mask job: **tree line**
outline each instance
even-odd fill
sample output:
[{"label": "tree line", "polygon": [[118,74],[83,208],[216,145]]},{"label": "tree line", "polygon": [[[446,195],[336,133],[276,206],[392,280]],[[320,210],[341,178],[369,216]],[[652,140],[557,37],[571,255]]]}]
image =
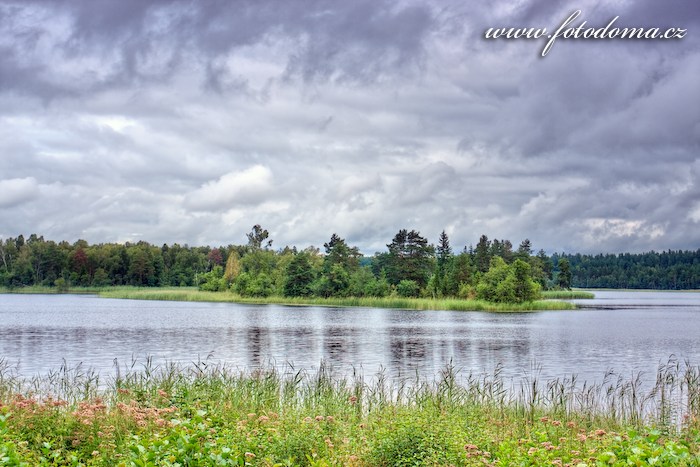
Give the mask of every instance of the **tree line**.
[{"label": "tree line", "polygon": [[388,295],[477,298],[505,302],[527,301],[537,297],[541,289],[587,287],[679,289],[700,288],[700,251],[610,255],[547,255],[542,249],[535,253],[529,240],[523,240],[516,249],[509,240],[490,239],[483,234],[476,245],[453,251],[447,234],[443,231],[434,245],[416,230],[400,229],[384,251],[365,257],[336,233],[320,248],[311,247],[301,250],[291,246],[274,250],[268,231],[256,224],[247,235],[246,243],[215,247],[172,244],[157,246],[147,242],[91,244],[82,239],[74,243],[53,241],[34,234],[25,239],[22,235],[0,241],[0,286],[10,288],[38,285],[62,288],[86,286],[99,287],[124,285],[154,287],[165,286],[196,286],[204,290],[230,290],[243,296],[384,296]]},{"label": "tree line", "polygon": [[700,289],[700,249],[693,251],[670,250],[662,252],[653,251],[640,254],[603,254],[593,255],[567,254],[553,255],[553,261],[560,259],[566,259],[570,264],[572,275],[572,285],[576,287],[678,290]]}]

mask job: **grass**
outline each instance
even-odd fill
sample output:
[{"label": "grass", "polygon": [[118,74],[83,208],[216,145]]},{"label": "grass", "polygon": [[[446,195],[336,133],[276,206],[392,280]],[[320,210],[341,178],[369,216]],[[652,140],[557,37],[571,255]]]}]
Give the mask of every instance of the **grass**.
[{"label": "grass", "polygon": [[567,302],[544,300],[514,304],[502,304],[476,300],[385,297],[304,298],[300,297],[244,297],[228,292],[210,292],[202,291],[192,288],[144,288],[140,289],[128,288],[116,288],[110,290],[100,291],[99,296],[107,298],[186,301],[229,302],[256,304],[275,304],[303,306],[364,307],[418,310],[488,311],[498,312],[515,311],[558,310],[575,309],[575,305]]},{"label": "grass", "polygon": [[594,293],[586,291],[580,290],[553,290],[549,291],[543,291],[542,294],[543,298],[548,299],[591,299],[595,298]]},{"label": "grass", "polygon": [[13,288],[4,287],[0,287],[0,294],[60,294],[64,293],[75,294],[97,294],[101,292],[108,291],[122,290],[125,291],[133,290],[134,291],[143,289],[144,288],[129,286],[106,286],[72,287],[62,290],[57,287],[44,286],[38,285],[30,285],[32,286],[11,287]]},{"label": "grass", "polygon": [[271,368],[241,373],[203,361],[184,368],[170,363],[156,367],[148,360],[140,371],[133,371],[134,365],[105,384],[88,371],[64,368],[43,378],[23,381],[6,366],[0,369],[0,465],[170,466],[231,465],[279,466],[288,465],[330,466],[471,465],[700,465],[700,369],[672,361],[660,367],[655,387],[642,392],[639,382],[610,378],[598,385],[577,384],[574,380],[539,381],[534,376],[515,383],[501,378],[499,368],[491,375],[462,374],[450,365],[432,379],[388,380],[382,372],[367,381],[360,375],[339,376],[323,363],[315,373]]},{"label": "grass", "polygon": [[592,293],[577,292],[586,296],[575,296],[565,294],[558,296],[553,292],[543,292],[543,300],[514,304],[494,303],[480,300],[385,297],[333,297],[329,298],[309,297],[284,297],[280,296],[264,297],[245,297],[229,292],[213,292],[201,291],[194,287],[134,287],[130,286],[82,287],[72,287],[64,291],[59,291],[56,287],[38,286],[11,288],[0,288],[0,293],[39,294],[56,294],[60,293],[83,294],[96,294],[105,298],[178,301],[213,302],[229,302],[255,304],[277,304],[295,306],[369,307],[417,310],[480,311],[502,312],[517,311],[567,310],[577,308],[574,304],[551,299],[592,298]]}]

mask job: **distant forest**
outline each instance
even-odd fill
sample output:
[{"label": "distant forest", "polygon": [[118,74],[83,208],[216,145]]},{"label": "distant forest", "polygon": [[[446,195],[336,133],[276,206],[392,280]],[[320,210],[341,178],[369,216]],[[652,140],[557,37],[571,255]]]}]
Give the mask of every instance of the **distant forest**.
[{"label": "distant forest", "polygon": [[[655,289],[700,289],[700,250],[597,255],[563,254],[548,255],[542,250],[534,253],[529,240],[524,240],[516,247],[508,240],[490,239],[482,234],[477,244],[454,252],[444,231],[434,246],[417,231],[400,230],[387,246],[387,250],[366,257],[335,233],[322,248],[310,247],[300,251],[295,247],[273,248],[267,231],[256,224],[247,236],[247,243],[215,247],[172,244],[157,246],[146,242],[93,244],[81,239],[75,243],[51,241],[34,234],[25,239],[22,235],[0,241],[0,286],[8,289],[37,285],[62,288],[118,286],[125,285],[150,287],[169,286],[196,286],[205,290],[230,290],[245,296],[289,295],[342,296],[381,296],[394,293],[405,296],[433,296],[484,297],[499,302],[498,294],[521,294],[523,299],[542,290],[573,287]],[[496,290],[498,284],[513,279],[511,290]],[[514,300],[509,295],[504,301]]]}]

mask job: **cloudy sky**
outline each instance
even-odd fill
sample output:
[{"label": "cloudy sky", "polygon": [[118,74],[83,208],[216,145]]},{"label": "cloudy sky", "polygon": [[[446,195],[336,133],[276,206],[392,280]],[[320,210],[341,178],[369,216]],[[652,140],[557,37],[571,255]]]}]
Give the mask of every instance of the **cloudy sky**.
[{"label": "cloudy sky", "polygon": [[[594,1],[399,2],[395,0],[226,1],[154,0],[0,0],[0,238],[37,233],[54,240],[86,239],[91,243],[145,240],[157,244],[223,245],[244,242],[254,223],[269,229],[275,245],[320,246],[335,232],[366,253],[381,252],[400,228],[416,229],[433,242],[444,228],[457,248],[476,242],[481,234],[518,243],[525,238],[549,252],[629,252],[700,247],[700,11],[696,0]],[[484,33],[490,27],[536,27],[554,31],[576,9],[582,13],[571,26],[602,27],[618,16],[616,27],[687,28],[684,39],[633,40],[557,39],[547,56],[540,56],[547,39],[485,40]]]}]

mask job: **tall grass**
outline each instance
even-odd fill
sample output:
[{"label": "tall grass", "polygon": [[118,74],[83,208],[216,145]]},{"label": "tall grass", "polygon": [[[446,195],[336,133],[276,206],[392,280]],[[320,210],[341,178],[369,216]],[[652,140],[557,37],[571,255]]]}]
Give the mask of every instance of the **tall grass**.
[{"label": "tall grass", "polygon": [[126,291],[131,290],[139,290],[142,288],[131,286],[87,286],[69,287],[65,289],[61,289],[57,287],[44,286],[40,285],[30,285],[32,286],[6,287],[0,287],[0,294],[60,294],[64,293],[75,294],[96,294],[105,291],[109,291],[122,290]]},{"label": "tall grass", "polygon": [[591,299],[595,298],[594,293],[586,291],[580,290],[552,290],[550,291],[543,291],[541,296],[545,299]]},{"label": "tall grass", "polygon": [[9,288],[0,288],[0,293],[41,294],[71,293],[78,294],[96,294],[106,298],[179,301],[212,302],[230,302],[256,304],[273,304],[309,306],[358,307],[387,308],[417,310],[480,311],[506,312],[513,311],[567,310],[577,308],[572,303],[551,300],[554,299],[593,298],[593,293],[578,291],[551,291],[543,292],[543,300],[514,304],[493,303],[480,300],[386,297],[333,297],[329,298],[309,297],[245,297],[229,292],[216,292],[200,291],[193,287],[151,288],[144,288],[128,286],[108,287],[73,287],[61,292],[56,287],[36,286]]},{"label": "tall grass", "polygon": [[537,465],[580,464],[648,465],[656,458],[659,465],[699,465],[700,423],[700,368],[673,360],[659,367],[656,383],[645,390],[638,376],[628,381],[611,374],[598,384],[578,383],[575,378],[539,381],[537,367],[530,376],[517,380],[504,379],[500,366],[491,374],[465,374],[449,365],[431,379],[422,377],[390,379],[382,371],[368,379],[361,374],[340,375],[323,362],[316,371],[297,370],[292,367],[238,371],[204,360],[185,366],[173,364],[154,365],[151,359],[115,367],[115,374],[106,385],[85,370],[64,368],[41,379],[21,380],[7,365],[0,369],[0,465],[143,465],[409,465]]},{"label": "tall grass", "polygon": [[567,302],[544,300],[514,304],[493,303],[479,300],[417,298],[385,297],[334,297],[328,298],[306,297],[244,297],[228,292],[211,292],[201,291],[191,288],[126,289],[119,288],[100,292],[100,296],[107,298],[188,301],[229,302],[256,304],[277,304],[298,306],[366,307],[417,310],[487,311],[501,312],[514,311],[560,310],[575,309],[575,305]]},{"label": "tall grass", "polygon": [[421,377],[389,379],[383,371],[368,378],[361,374],[339,375],[323,362],[316,371],[297,370],[291,366],[238,371],[203,360],[187,366],[172,364],[156,365],[149,359],[116,367],[107,384],[82,368],[64,368],[40,378],[22,379],[7,365],[0,367],[0,465],[176,465],[320,465],[555,465],[562,464],[667,465],[697,465],[700,443],[700,368],[673,360],[659,367],[656,383],[645,391],[638,376],[628,381],[611,374],[599,384],[580,383],[574,378],[540,381],[536,367],[529,376],[514,381],[504,377],[500,366],[489,374],[466,374],[449,365],[432,378]]}]

